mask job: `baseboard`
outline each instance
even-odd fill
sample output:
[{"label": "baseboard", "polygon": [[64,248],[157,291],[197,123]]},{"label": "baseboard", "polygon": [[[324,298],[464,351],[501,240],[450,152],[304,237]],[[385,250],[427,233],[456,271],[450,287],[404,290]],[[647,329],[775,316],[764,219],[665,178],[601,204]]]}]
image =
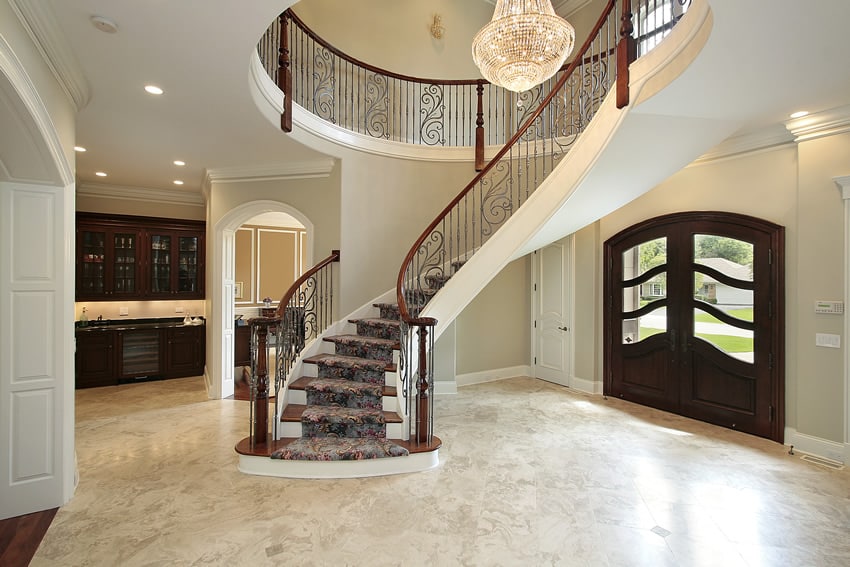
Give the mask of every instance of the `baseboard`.
[{"label": "baseboard", "polygon": [[787,446],[793,446],[795,452],[799,452],[822,457],[845,464],[849,462],[848,457],[848,451],[849,445],[832,441],[800,433],[793,428],[785,427],[784,444]]},{"label": "baseboard", "polygon": [[453,395],[457,394],[457,383],[454,381],[434,381],[434,395]]},{"label": "baseboard", "polygon": [[570,388],[589,394],[602,394],[603,390],[603,384],[599,381],[589,380],[573,376],[570,381]]},{"label": "baseboard", "polygon": [[457,375],[456,380],[457,387],[496,381],[519,376],[532,376],[532,370],[531,366],[523,365],[525,366],[518,366]]}]

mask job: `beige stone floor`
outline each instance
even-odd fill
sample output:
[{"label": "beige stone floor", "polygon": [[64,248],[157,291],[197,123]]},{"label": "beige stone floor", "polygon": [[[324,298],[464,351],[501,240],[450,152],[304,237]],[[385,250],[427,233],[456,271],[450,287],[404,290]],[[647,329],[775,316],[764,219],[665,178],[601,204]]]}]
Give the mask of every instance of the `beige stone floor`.
[{"label": "beige stone floor", "polygon": [[850,566],[850,472],[830,470],[801,460],[779,444],[615,400],[585,395],[527,377],[462,388],[457,396],[437,397],[436,433],[444,440],[439,469],[411,475],[335,481],[309,481],[246,476],[237,471],[233,446],[247,431],[247,401],[207,400],[200,377],[77,392],[77,446],[80,480],[74,499],[59,511],[31,565],[37,566],[274,565],[401,565],[774,566]]}]

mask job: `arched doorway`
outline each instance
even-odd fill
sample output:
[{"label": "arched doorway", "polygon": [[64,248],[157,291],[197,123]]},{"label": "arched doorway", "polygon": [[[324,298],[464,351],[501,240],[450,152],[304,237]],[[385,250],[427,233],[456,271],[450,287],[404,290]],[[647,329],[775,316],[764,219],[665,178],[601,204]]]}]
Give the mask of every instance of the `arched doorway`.
[{"label": "arched doorway", "polygon": [[605,329],[604,390],[606,394],[782,442],[784,431],[784,290],[784,229],[772,223],[743,215],[715,212],[692,212],[667,215],[640,223],[617,234],[605,243]]},{"label": "arched doorway", "polygon": [[207,327],[207,365],[209,376],[208,390],[211,398],[220,398],[229,396],[234,394],[234,332],[235,235],[240,226],[257,216],[266,213],[279,212],[288,214],[304,226],[309,245],[305,253],[305,263],[313,265],[312,245],[314,238],[314,228],[312,222],[301,212],[285,203],[269,200],[247,202],[234,208],[221,218],[214,227],[212,264],[212,288],[210,297],[212,321]]}]

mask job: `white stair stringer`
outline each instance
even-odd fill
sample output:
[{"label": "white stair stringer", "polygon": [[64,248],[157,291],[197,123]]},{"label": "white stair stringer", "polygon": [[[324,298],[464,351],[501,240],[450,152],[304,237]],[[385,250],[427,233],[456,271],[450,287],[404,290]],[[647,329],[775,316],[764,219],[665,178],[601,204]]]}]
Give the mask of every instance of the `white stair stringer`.
[{"label": "white stair stringer", "polygon": [[729,136],[739,127],[738,122],[699,118],[699,109],[688,109],[679,104],[669,104],[676,114],[642,113],[640,105],[651,100],[656,108],[666,106],[656,101],[666,95],[668,85],[684,74],[692,63],[703,55],[713,24],[713,15],[706,2],[695,0],[692,7],[660,45],[631,65],[630,98],[633,104],[617,110],[614,88],[572,148],[529,198],[481,247],[427,304],[420,316],[436,318],[435,340],[477,294],[511,261],[567,236],[623,206],[643,194]]}]

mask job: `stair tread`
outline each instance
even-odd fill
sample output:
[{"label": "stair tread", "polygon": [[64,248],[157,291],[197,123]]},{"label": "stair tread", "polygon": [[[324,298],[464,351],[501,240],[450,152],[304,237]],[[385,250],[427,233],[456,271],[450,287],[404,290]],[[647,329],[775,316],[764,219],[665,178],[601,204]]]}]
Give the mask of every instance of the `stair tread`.
[{"label": "stair tread", "polygon": [[[324,380],[350,383],[352,381],[332,378],[320,378],[309,376],[302,376],[290,384],[289,389],[295,391],[304,391],[309,383],[315,380]],[[397,388],[393,386],[382,385],[383,391],[383,396],[389,397],[393,397],[397,396]]]},{"label": "stair tread", "polygon": [[366,366],[371,366],[376,369],[381,369],[388,372],[396,372],[396,364],[381,361],[350,356],[327,353],[321,353],[316,355],[303,359],[304,363],[318,364],[319,361],[325,361],[332,359],[353,365],[359,364]]},{"label": "stair tread", "polygon": [[400,326],[400,321],[395,319],[389,319],[378,317],[369,318],[349,319],[350,323],[356,324],[359,322],[363,322],[375,324],[379,325],[394,326]]},{"label": "stair tread", "polygon": [[[305,404],[288,404],[282,413],[281,418],[281,422],[301,422],[301,417],[308,407],[324,407],[322,406],[308,406]],[[383,414],[383,416],[385,423],[400,423],[403,421],[397,412],[382,410],[354,410],[359,412],[374,411],[372,412],[378,411]]]}]

